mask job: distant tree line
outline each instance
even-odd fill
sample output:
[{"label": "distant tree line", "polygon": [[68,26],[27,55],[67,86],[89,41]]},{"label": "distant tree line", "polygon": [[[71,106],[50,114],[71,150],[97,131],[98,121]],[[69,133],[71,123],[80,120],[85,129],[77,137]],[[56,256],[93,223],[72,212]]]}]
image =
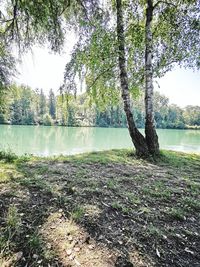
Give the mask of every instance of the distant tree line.
[{"label": "distant tree line", "polygon": [[[139,157],[160,156],[158,138],[155,128],[155,122],[159,127],[158,118],[162,125],[168,127],[159,115],[155,121],[153,101],[153,81],[163,76],[176,65],[194,69],[200,69],[199,54],[199,1],[195,0],[173,1],[161,1],[157,0],[133,1],[99,1],[83,0],[79,1],[61,0],[54,1],[14,0],[12,1],[4,1],[0,8],[0,111],[3,115],[1,120],[5,120],[4,111],[7,105],[2,106],[2,96],[7,92],[4,88],[9,86],[14,69],[12,54],[13,44],[17,47],[20,53],[27,51],[36,44],[47,45],[54,52],[62,51],[64,47],[66,32],[69,29],[74,31],[77,37],[71,53],[71,58],[65,67],[63,88],[66,94],[58,101],[59,105],[58,110],[56,100],[56,116],[54,120],[50,115],[49,106],[50,101],[46,98],[48,105],[44,106],[37,112],[31,108],[27,111],[25,107],[31,105],[30,100],[23,104],[19,99],[7,110],[8,122],[13,123],[19,123],[30,122],[38,124],[52,123],[68,125],[82,123],[90,124],[85,118],[85,113],[79,110],[79,102],[71,100],[70,92],[76,93],[76,84],[77,80],[85,82],[87,92],[93,94],[93,102],[85,98],[88,105],[87,112],[91,111],[95,118],[93,125],[99,124],[99,119],[109,126],[116,124],[112,116],[118,114],[117,125],[123,126],[123,119],[124,113],[120,112],[121,106],[120,101],[114,104],[113,102],[103,107],[97,105],[99,93],[107,102],[120,92],[120,98],[123,105],[129,132],[136,153]],[[138,109],[138,105],[134,106],[130,96],[137,88],[144,91],[142,103],[145,108],[145,118],[143,118],[143,109]],[[139,123],[143,125],[142,121],[145,120],[145,130],[143,135],[137,128],[136,115],[141,116]],[[181,127],[187,123],[179,118],[174,122],[170,121],[170,127]],[[73,103],[75,103],[75,116],[73,116]],[[41,100],[39,97],[39,105],[43,100],[41,91]],[[64,109],[64,114],[60,114],[60,109]],[[15,114],[14,109],[18,109],[19,113]],[[108,120],[107,113],[111,114]],[[165,122],[168,117],[165,113]]]},{"label": "distant tree line", "polygon": [[[45,95],[42,89],[38,89],[34,90],[27,86],[21,85],[23,86],[11,85],[9,96],[8,95],[4,97],[4,107],[0,113],[0,124],[27,125],[51,125],[74,126],[89,126],[112,127],[126,127],[126,118],[121,101],[110,102],[103,106],[90,100],[90,96],[88,94],[84,93],[75,97],[71,94],[66,93],[58,95],[54,94],[53,90],[50,90],[48,96]],[[157,128],[183,129],[186,128],[199,128],[200,124],[200,106],[188,106],[184,108],[181,108],[173,104],[169,104],[169,99],[165,96],[155,91],[154,102],[155,123]],[[144,128],[145,122],[145,113],[142,94],[132,101],[133,107],[132,112],[133,112],[137,127]]]}]

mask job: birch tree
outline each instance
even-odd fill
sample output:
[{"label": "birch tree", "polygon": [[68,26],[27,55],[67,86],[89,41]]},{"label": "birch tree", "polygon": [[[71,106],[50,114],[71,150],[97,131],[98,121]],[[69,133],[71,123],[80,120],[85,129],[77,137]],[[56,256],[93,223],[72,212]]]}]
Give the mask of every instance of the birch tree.
[{"label": "birch tree", "polygon": [[134,145],[135,146],[137,155],[142,156],[147,156],[148,154],[148,149],[144,136],[140,133],[135,124],[131,110],[130,97],[129,87],[128,80],[128,76],[126,68],[125,47],[124,27],[123,22],[122,1],[120,0],[116,0],[117,18],[117,29],[118,51],[118,57],[119,65],[120,81],[121,85],[122,97],[124,105],[124,110],[126,114],[128,127],[131,138]]},{"label": "birch tree", "polygon": [[[101,14],[101,20],[104,15],[106,23],[102,23],[96,19],[90,14],[88,22],[90,29],[87,38],[81,40],[74,50],[72,56],[72,60],[66,67],[65,80],[72,76],[72,72],[85,77],[88,93],[91,97],[93,101],[101,102],[102,97],[106,105],[106,99],[112,99],[114,94],[119,101],[119,84],[120,84],[129,132],[138,155],[159,155],[159,149],[158,137],[155,128],[153,106],[153,80],[164,75],[165,73],[173,68],[174,64],[182,65],[188,67],[199,67],[199,24],[198,20],[199,12],[197,1],[173,1],[173,3],[166,1],[160,1],[154,2],[153,0],[137,1],[122,1],[115,1],[111,3],[109,7],[101,7],[105,9]],[[145,91],[145,108],[146,112],[145,137],[142,136],[136,128],[131,108],[132,104],[131,98],[135,98],[141,89]],[[84,31],[87,26],[87,21],[84,25]]]},{"label": "birch tree", "polygon": [[154,155],[159,153],[159,148],[158,137],[155,128],[154,120],[153,105],[153,66],[152,62],[153,56],[153,40],[152,31],[153,9],[153,1],[151,0],[147,0],[146,16],[145,31],[145,111],[146,115],[145,122],[145,135],[148,148],[149,152]]},{"label": "birch tree", "polygon": [[[158,1],[148,0],[132,0],[128,1],[117,0],[104,2],[99,0],[80,0],[76,1],[60,0],[31,1],[14,0],[5,2],[6,8],[0,9],[1,19],[1,27],[5,30],[1,32],[1,40],[5,41],[7,45],[12,41],[17,42],[21,50],[28,48],[35,43],[43,44],[48,41],[51,50],[58,51],[62,48],[66,29],[65,25],[69,25],[78,33],[79,39],[73,50],[71,60],[66,66],[64,79],[66,83],[64,87],[67,91],[72,89],[76,92],[76,78],[79,77],[80,81],[85,80],[87,91],[92,100],[103,105],[111,101],[123,101],[130,135],[138,155],[143,156],[159,154],[159,145],[154,123],[153,108],[153,79],[160,77],[173,68],[174,64],[183,65],[189,67],[200,67],[199,53],[200,47],[199,33],[200,29],[199,22],[199,2],[194,0]],[[145,90],[145,103],[146,113],[145,136],[143,136],[136,127],[133,115],[131,111],[132,103],[131,99],[136,97],[141,90]]]}]

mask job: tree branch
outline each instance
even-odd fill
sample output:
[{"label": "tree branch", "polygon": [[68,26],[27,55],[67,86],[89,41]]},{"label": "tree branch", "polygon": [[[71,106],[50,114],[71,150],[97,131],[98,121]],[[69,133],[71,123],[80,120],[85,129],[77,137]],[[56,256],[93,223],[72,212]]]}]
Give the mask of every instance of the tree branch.
[{"label": "tree branch", "polygon": [[167,5],[171,5],[175,7],[177,7],[175,4],[164,1],[161,0],[157,2],[153,7],[154,10],[158,5],[162,3]]},{"label": "tree branch", "polygon": [[92,83],[87,89],[88,90],[90,90],[92,88],[102,75],[103,75],[117,65],[115,64],[114,64],[108,68],[104,70],[100,73],[99,73],[95,79],[94,79]]},{"label": "tree branch", "polygon": [[86,18],[89,22],[91,25],[91,27],[92,25],[95,29],[96,27],[92,22],[88,16],[87,10],[84,4],[81,0],[79,0],[80,4],[82,7],[84,11]]}]

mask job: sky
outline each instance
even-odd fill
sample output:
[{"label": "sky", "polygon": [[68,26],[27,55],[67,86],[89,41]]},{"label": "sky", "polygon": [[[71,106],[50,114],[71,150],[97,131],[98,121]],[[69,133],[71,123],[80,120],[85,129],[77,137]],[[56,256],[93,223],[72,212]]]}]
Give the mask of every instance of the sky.
[{"label": "sky", "polygon": [[[19,75],[14,80],[19,84],[23,84],[31,86],[33,89],[38,88],[42,88],[47,95],[48,91],[52,88],[56,94],[58,90],[63,81],[64,69],[66,64],[70,59],[70,52],[73,46],[73,42],[68,41],[65,46],[64,52],[60,55],[51,53],[45,48],[35,47],[21,58],[21,62],[18,66]],[[200,71],[196,72],[188,69],[183,69],[177,68],[172,71],[167,73],[165,76],[158,80],[158,85],[156,82],[154,86],[156,90],[168,97],[171,103],[176,104],[181,107],[188,105],[200,105]]]}]

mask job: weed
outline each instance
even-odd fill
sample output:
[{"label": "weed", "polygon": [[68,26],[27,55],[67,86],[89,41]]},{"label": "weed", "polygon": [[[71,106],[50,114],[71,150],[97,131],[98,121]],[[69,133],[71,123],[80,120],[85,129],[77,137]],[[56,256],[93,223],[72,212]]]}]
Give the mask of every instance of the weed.
[{"label": "weed", "polygon": [[71,215],[72,219],[77,220],[77,221],[82,220],[80,219],[84,216],[85,212],[85,209],[83,207],[79,206],[77,207],[72,211]]},{"label": "weed", "polygon": [[120,210],[124,213],[129,213],[131,210],[131,208],[123,205],[124,204],[122,204],[118,202],[112,202],[111,205],[113,209]]},{"label": "weed", "polygon": [[139,198],[134,194],[129,192],[128,192],[126,193],[125,194],[125,195],[132,204],[140,204],[141,202]]},{"label": "weed", "polygon": [[0,160],[4,160],[6,162],[12,162],[17,159],[17,157],[11,150],[7,150],[7,152],[5,149],[4,151],[0,151]]},{"label": "weed", "polygon": [[156,184],[151,187],[145,187],[142,189],[143,193],[144,193],[149,196],[152,197],[164,199],[166,199],[166,200],[171,198],[171,190],[169,188],[163,187],[165,186],[160,183]]},{"label": "weed", "polygon": [[12,247],[15,236],[19,234],[20,232],[21,222],[21,218],[18,212],[18,209],[13,205],[11,205],[8,209],[8,210],[4,217],[5,225],[1,230],[0,243],[0,251],[2,255],[7,253],[10,249]]},{"label": "weed", "polygon": [[167,212],[170,217],[175,220],[181,221],[185,220],[185,213],[183,209],[179,208],[172,208],[167,211],[169,212]]},{"label": "weed", "polygon": [[192,209],[196,211],[199,211],[200,209],[200,201],[191,197],[186,197],[182,199],[184,206],[185,204],[184,208],[187,210],[190,209],[188,210]]},{"label": "weed", "polygon": [[46,174],[47,173],[49,169],[48,166],[41,166],[41,167],[37,169],[36,173],[40,175]]},{"label": "weed", "polygon": [[33,187],[38,188],[47,192],[52,192],[52,189],[50,185],[43,180],[39,178],[33,177],[35,178],[27,178],[19,179],[18,182],[22,185],[28,187]]},{"label": "weed", "polygon": [[151,211],[151,209],[147,207],[141,207],[139,210],[140,213],[149,214]]},{"label": "weed", "polygon": [[151,225],[147,228],[147,232],[148,231],[150,235],[155,237],[155,236],[159,237],[159,238],[163,236],[163,232],[160,228],[153,226],[155,225]]},{"label": "weed", "polygon": [[27,244],[28,244],[29,248],[32,253],[35,252],[40,251],[43,246],[43,243],[38,233],[37,232],[33,233],[33,234],[29,236]]},{"label": "weed", "polygon": [[107,182],[107,188],[111,189],[115,189],[116,186],[113,180],[109,179]]},{"label": "weed", "polygon": [[120,203],[118,202],[112,202],[111,204],[112,208],[117,209],[121,209],[122,207]]},{"label": "weed", "polygon": [[16,206],[12,205],[8,208],[8,211],[6,217],[6,225],[8,228],[17,230],[21,224],[21,218],[18,212],[18,208],[17,210]]}]

